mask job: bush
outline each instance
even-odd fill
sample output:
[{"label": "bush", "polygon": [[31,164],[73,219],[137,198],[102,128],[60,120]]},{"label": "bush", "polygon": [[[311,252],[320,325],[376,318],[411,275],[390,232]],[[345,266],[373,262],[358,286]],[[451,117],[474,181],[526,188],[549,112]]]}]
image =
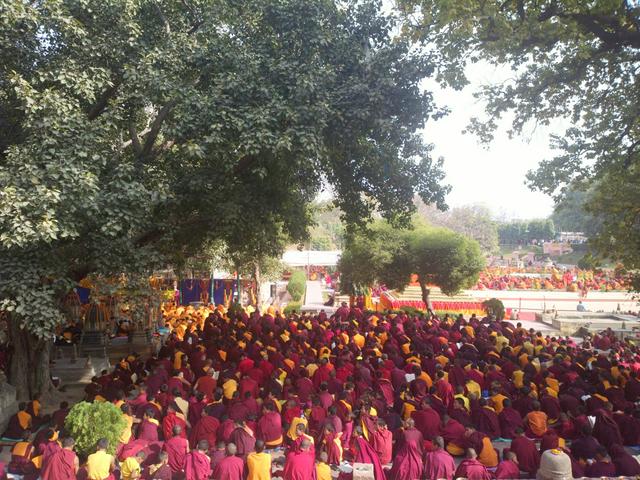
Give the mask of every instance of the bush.
[{"label": "bush", "polygon": [[300,313],[300,311],[302,304],[300,301],[292,301],[287,304],[283,311],[284,316],[289,315],[295,313]]},{"label": "bush", "polygon": [[297,270],[292,273],[287,286],[287,291],[291,296],[294,302],[300,302],[305,291],[306,285],[306,277],[304,271]]},{"label": "bush", "polygon": [[109,402],[98,402],[92,403],[80,402],[71,409],[65,421],[65,428],[71,437],[75,439],[76,452],[82,456],[86,456],[94,452],[99,439],[106,438],[109,442],[109,453],[114,454],[117,444],[122,433],[127,424],[121,411],[116,406]]},{"label": "bush", "polygon": [[495,317],[499,321],[503,320],[505,315],[505,308],[503,303],[501,300],[494,298],[490,298],[492,299],[486,300],[482,303],[483,307],[487,314]]}]

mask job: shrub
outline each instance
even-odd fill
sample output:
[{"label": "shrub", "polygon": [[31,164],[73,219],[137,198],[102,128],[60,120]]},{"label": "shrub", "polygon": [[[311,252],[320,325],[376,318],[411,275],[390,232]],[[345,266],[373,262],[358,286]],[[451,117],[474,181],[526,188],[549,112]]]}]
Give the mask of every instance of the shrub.
[{"label": "shrub", "polygon": [[499,321],[503,320],[505,315],[505,308],[503,303],[500,299],[492,298],[491,299],[485,300],[482,304],[484,309],[488,315],[492,315]]},{"label": "shrub", "polygon": [[285,315],[289,315],[293,313],[300,313],[300,311],[302,304],[300,301],[292,301],[287,304],[283,311],[284,316]]},{"label": "shrub", "polygon": [[306,277],[304,271],[297,270],[292,273],[287,286],[287,290],[291,297],[294,302],[300,302],[305,291],[306,283]]},{"label": "shrub", "polygon": [[82,456],[86,456],[94,452],[99,439],[106,438],[109,442],[109,453],[114,454],[119,439],[124,429],[127,425],[122,413],[116,406],[109,402],[98,402],[92,403],[80,402],[71,409],[65,421],[65,428],[71,437],[75,439],[75,445],[77,453]]}]

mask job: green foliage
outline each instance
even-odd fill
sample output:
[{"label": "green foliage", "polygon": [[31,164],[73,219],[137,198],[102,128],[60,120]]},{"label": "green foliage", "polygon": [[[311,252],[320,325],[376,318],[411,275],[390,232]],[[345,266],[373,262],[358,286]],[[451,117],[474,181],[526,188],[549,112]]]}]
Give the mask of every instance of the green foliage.
[{"label": "green foliage", "polygon": [[462,289],[471,287],[477,280],[480,272],[484,266],[484,260],[478,242],[446,229],[416,225],[412,230],[398,230],[383,222],[375,222],[369,229],[351,238],[340,260],[339,269],[342,274],[342,284],[348,289],[356,285],[369,285],[380,282],[391,288],[403,289],[409,282],[410,274],[417,274],[421,283],[437,285],[446,295],[454,295]]},{"label": "green foliage", "polygon": [[498,232],[500,243],[510,245],[525,244],[534,240],[544,240],[549,241],[554,239],[555,235],[555,227],[552,219],[538,219],[540,220],[518,221],[514,221],[498,224]]},{"label": "green foliage", "polygon": [[[505,80],[482,87],[476,95],[486,103],[486,118],[474,119],[469,129],[485,141],[491,141],[499,120],[507,116],[513,120],[510,134],[520,134],[530,126],[547,125],[557,119],[563,119],[568,128],[551,136],[550,143],[556,156],[542,160],[536,171],[527,174],[530,187],[554,196],[560,205],[565,195],[570,202],[572,190],[590,191],[585,207],[587,213],[602,223],[602,229],[584,229],[596,234],[592,242],[598,254],[622,261],[632,269],[640,266],[638,225],[640,221],[638,182],[640,174],[640,95],[637,66],[640,61],[640,2],[605,0],[590,2],[575,0],[541,1],[397,0],[405,15],[405,34],[422,41],[437,65],[436,76],[444,84],[458,89],[468,83],[464,72],[468,63],[484,62],[493,66],[510,67],[511,71]],[[589,221],[564,218],[561,223],[589,227]]]},{"label": "green foliage", "polygon": [[499,321],[503,320],[505,316],[505,309],[504,305],[502,301],[496,298],[493,298],[483,301],[482,305],[487,315],[493,316]]},{"label": "green foliage", "polygon": [[496,222],[492,218],[491,213],[489,209],[481,205],[470,205],[458,207],[454,207],[443,212],[432,205],[426,205],[420,199],[416,199],[417,209],[418,216],[429,224],[435,226],[447,228],[477,241],[485,253],[491,254],[498,252],[498,231]]},{"label": "green foliage", "polygon": [[586,270],[595,270],[601,266],[601,262],[590,253],[586,253],[577,263],[578,268]]},{"label": "green foliage", "polygon": [[169,0],[161,2],[72,0],[30,2],[4,0],[0,22],[0,198],[0,309],[10,310],[26,329],[46,339],[61,321],[60,300],[76,282],[91,273],[110,277],[121,273],[147,275],[155,268],[182,264],[211,242],[223,242],[236,267],[250,269],[265,258],[280,256],[282,238],[295,242],[305,240],[312,221],[309,204],[325,186],[331,187],[347,222],[355,224],[369,218],[374,210],[398,221],[410,219],[414,192],[443,208],[446,191],[441,165],[420,138],[427,119],[439,114],[421,84],[432,72],[432,66],[412,50],[410,41],[396,37],[398,23],[374,0],[347,2],[292,0],[213,1]]},{"label": "green foliage", "polygon": [[284,309],[283,312],[284,315],[289,315],[295,313],[300,313],[302,304],[300,301],[292,301],[287,304]]},{"label": "green foliage", "polygon": [[109,453],[114,454],[120,437],[127,425],[122,413],[116,406],[109,402],[99,402],[89,403],[84,401],[74,405],[70,411],[65,421],[65,429],[75,441],[75,450],[80,455],[85,456],[94,453],[98,440],[105,437],[109,442]]},{"label": "green foliage", "polygon": [[553,213],[551,217],[558,231],[573,232],[583,232],[586,236],[591,236],[597,233],[600,228],[601,221],[586,210],[587,206],[591,201],[594,194],[593,189],[587,190],[580,190],[576,188],[571,188],[566,193],[555,205]]},{"label": "green foliage", "polygon": [[287,291],[291,296],[294,302],[300,302],[304,294],[306,287],[306,276],[304,272],[300,270],[294,270],[288,282],[287,287]]},{"label": "green foliage", "polygon": [[345,233],[345,228],[342,220],[343,212],[338,208],[336,208],[333,202],[318,202],[313,205],[313,220],[315,225],[311,228],[310,235],[312,249],[319,250],[340,250],[344,247]]}]

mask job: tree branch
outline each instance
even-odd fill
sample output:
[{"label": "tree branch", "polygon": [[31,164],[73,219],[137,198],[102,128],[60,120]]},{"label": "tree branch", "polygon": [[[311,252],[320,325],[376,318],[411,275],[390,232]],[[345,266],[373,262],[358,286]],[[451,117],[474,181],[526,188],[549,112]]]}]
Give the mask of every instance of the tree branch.
[{"label": "tree branch", "polygon": [[171,30],[170,25],[159,4],[155,1],[153,3],[155,8],[158,13],[159,16],[165,27],[165,30],[167,34],[171,34]]},{"label": "tree branch", "polygon": [[142,157],[147,157],[151,154],[155,141],[157,138],[161,128],[162,124],[169,114],[170,112],[177,103],[177,100],[171,100],[164,106],[162,108],[153,122],[150,129],[149,134],[146,139],[141,154]]},{"label": "tree branch", "polygon": [[106,89],[103,93],[98,99],[96,103],[91,107],[87,115],[89,120],[94,120],[103,112],[107,105],[109,101],[116,93],[118,89],[122,82],[120,75],[116,80],[114,80],[111,86]]},{"label": "tree branch", "polygon": [[131,139],[131,143],[133,146],[135,152],[138,156],[142,154],[142,147],[140,143],[138,134],[135,125],[133,121],[129,121],[129,132]]}]

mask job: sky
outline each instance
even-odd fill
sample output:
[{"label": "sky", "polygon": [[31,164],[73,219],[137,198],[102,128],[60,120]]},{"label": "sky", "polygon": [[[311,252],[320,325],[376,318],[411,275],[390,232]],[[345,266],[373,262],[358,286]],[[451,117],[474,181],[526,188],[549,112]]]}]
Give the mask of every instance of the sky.
[{"label": "sky", "polygon": [[534,169],[541,160],[552,157],[552,152],[548,147],[550,130],[543,128],[531,129],[521,136],[510,139],[506,132],[509,126],[508,120],[501,123],[493,141],[489,146],[482,145],[475,135],[461,133],[473,116],[482,116],[484,105],[472,96],[479,86],[500,80],[510,73],[485,64],[476,64],[466,70],[471,84],[461,91],[440,88],[435,81],[425,82],[425,87],[433,92],[436,103],[450,107],[451,113],[438,121],[428,120],[424,133],[425,140],[435,145],[434,157],[445,157],[446,180],[453,188],[446,201],[450,207],[472,204],[483,204],[490,208],[496,218],[539,218],[548,216],[552,211],[553,203],[550,197],[541,193],[532,191],[524,184],[527,171]]}]

